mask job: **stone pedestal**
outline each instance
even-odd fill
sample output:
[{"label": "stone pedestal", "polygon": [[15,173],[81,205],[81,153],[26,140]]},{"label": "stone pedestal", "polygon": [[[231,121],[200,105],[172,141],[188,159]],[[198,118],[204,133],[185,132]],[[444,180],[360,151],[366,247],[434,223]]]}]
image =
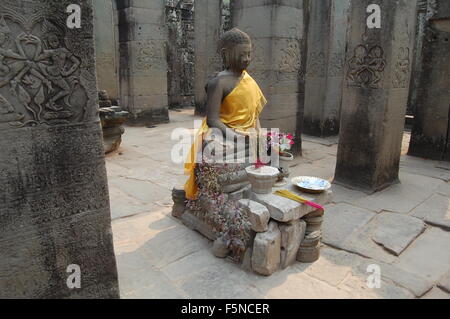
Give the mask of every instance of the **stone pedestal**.
[{"label": "stone pedestal", "polygon": [[218,44],[221,32],[221,0],[195,0],[194,4],[195,26],[195,81],[194,85],[195,97],[195,113],[198,115],[206,115],[206,110],[205,106],[206,98],[206,94],[205,87],[209,78],[222,70],[222,61],[217,49]]},{"label": "stone pedestal", "polygon": [[[8,37],[0,37],[0,54],[9,58],[1,61],[0,104],[0,182],[2,186],[0,192],[0,298],[119,298],[116,264],[113,247],[109,201],[101,130],[98,114],[94,51],[92,0],[7,0],[0,4],[0,32]],[[81,5],[82,15],[81,28],[68,29],[66,25],[67,15],[66,8],[71,4]]]},{"label": "stone pedestal", "polygon": [[99,88],[106,90],[109,94],[109,96],[114,102],[116,106],[119,99],[119,83],[117,54],[118,48],[118,41],[116,29],[117,27],[114,23],[114,10],[113,6],[115,1],[105,0],[101,0],[99,1],[93,1],[94,9],[94,30],[95,38],[96,60],[97,79]]},{"label": "stone pedestal", "polygon": [[340,112],[342,99],[342,86],[344,74],[344,70],[346,43],[346,37],[348,22],[348,12],[350,4],[350,0],[315,0],[310,3],[310,15],[308,31],[308,59],[307,64],[305,90],[304,133],[320,137],[336,135],[339,131]]},{"label": "stone pedestal", "polygon": [[280,128],[281,132],[296,133],[296,142],[293,152],[298,155],[301,151],[301,137],[303,118],[304,96],[304,78],[306,59],[306,43],[307,9],[302,1],[257,1],[235,0],[232,7],[232,24],[250,35],[254,48],[253,60],[249,68],[249,73],[258,83],[267,99],[268,103],[261,115],[261,123],[264,128]]},{"label": "stone pedestal", "polygon": [[[242,210],[241,216],[247,219],[250,224],[250,239],[247,243],[246,248],[239,260],[241,267],[248,271],[253,271],[264,276],[269,276],[278,271],[293,265],[296,261],[310,263],[317,261],[320,256],[320,243],[322,235],[321,231],[324,212],[289,199],[271,194],[262,195],[247,191],[238,199],[232,199],[230,195],[227,200],[237,202],[236,207]],[[223,238],[224,234],[217,232],[214,226],[205,222],[184,206],[184,192],[180,189],[174,189],[172,193],[174,203],[172,216],[178,218],[188,227],[197,231],[207,238],[214,242],[212,251],[215,256],[221,258],[230,257],[230,250]],[[320,205],[325,205],[331,201],[332,192],[328,191],[324,193],[314,195],[302,193],[292,184],[282,188],[288,190]],[[281,188],[273,188],[274,192]],[[242,223],[239,219],[236,223]]]},{"label": "stone pedestal", "polygon": [[427,159],[440,160],[444,159],[450,162],[450,110],[450,78],[449,74],[450,66],[450,5],[448,1],[440,0],[436,1],[428,1],[427,12],[424,23],[422,46],[418,48],[420,61],[417,62],[421,67],[417,70],[414,76],[417,80],[415,88],[416,92],[411,92],[415,110],[415,115],[409,151],[409,155],[422,157]]},{"label": "stone pedestal", "polygon": [[165,0],[153,0],[151,1],[118,1],[118,5],[120,62],[119,69],[121,104],[131,115],[128,123],[149,125],[168,122],[167,67],[166,51],[167,31],[165,24]]},{"label": "stone pedestal", "polygon": [[411,70],[411,63],[414,41],[417,1],[391,0],[378,1],[381,9],[381,29],[368,29],[367,23],[368,14],[366,10],[373,1],[353,1],[351,6],[347,53],[341,119],[340,141],[338,150],[335,182],[349,187],[361,189],[370,192],[378,191],[398,181],[398,174]]}]

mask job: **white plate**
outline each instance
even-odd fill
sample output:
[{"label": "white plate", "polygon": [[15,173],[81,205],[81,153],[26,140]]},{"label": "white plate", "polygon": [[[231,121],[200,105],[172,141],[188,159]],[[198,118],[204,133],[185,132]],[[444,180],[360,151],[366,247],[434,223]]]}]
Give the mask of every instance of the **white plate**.
[{"label": "white plate", "polygon": [[303,191],[313,193],[320,193],[328,190],[331,188],[331,184],[326,180],[319,178],[315,177],[303,176],[299,176],[301,177],[296,177],[291,180],[292,184],[296,186],[302,190]]}]

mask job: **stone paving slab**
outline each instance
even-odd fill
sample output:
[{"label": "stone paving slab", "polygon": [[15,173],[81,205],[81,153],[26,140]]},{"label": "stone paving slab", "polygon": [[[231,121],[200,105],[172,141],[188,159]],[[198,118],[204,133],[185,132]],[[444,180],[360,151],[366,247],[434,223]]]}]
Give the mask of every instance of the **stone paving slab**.
[{"label": "stone paving slab", "polygon": [[422,219],[427,223],[436,226],[441,227],[445,229],[450,230],[450,201],[449,196],[444,196],[439,194],[435,194],[423,203],[417,207],[411,212],[411,216],[413,216]]},{"label": "stone paving slab", "polygon": [[425,176],[411,174],[401,171],[400,174],[400,178],[401,184],[394,185],[382,191],[369,196],[364,197],[351,202],[351,204],[360,207],[373,210],[377,212],[386,211],[408,214],[412,210],[434,194],[435,191],[445,183],[441,180]]},{"label": "stone paving slab", "polygon": [[402,156],[400,163],[400,167],[402,171],[412,173],[416,175],[422,175],[435,178],[440,179],[446,182],[450,181],[450,170],[445,166],[434,161],[418,158],[410,156]]},{"label": "stone paving slab", "polygon": [[387,250],[398,256],[407,248],[409,244],[425,230],[425,224],[420,220],[416,218],[395,213],[389,213],[385,212],[378,215],[373,222],[378,224],[372,236],[373,241],[382,246]]},{"label": "stone paving slab", "polygon": [[344,249],[343,244],[349,236],[360,229],[377,215],[373,212],[345,204],[337,204],[335,205],[327,205],[325,208],[325,214],[323,226],[323,242],[336,248]]},{"label": "stone paving slab", "polygon": [[412,244],[407,249],[399,258],[395,263],[395,265],[405,270],[422,276],[435,282],[439,281],[450,269],[450,233],[437,228],[431,227]]},{"label": "stone paving slab", "polygon": [[447,183],[443,185],[437,189],[437,193],[444,196],[450,197],[450,183]]},{"label": "stone paving slab", "polygon": [[361,257],[357,266],[358,267],[353,268],[353,273],[362,276],[367,276],[371,274],[367,270],[370,265],[376,265],[380,267],[380,272],[382,279],[393,282],[395,284],[408,290],[412,293],[417,297],[421,297],[434,286],[433,281],[418,274],[412,273],[398,267],[398,266],[382,262],[378,260],[372,259],[363,258]]}]

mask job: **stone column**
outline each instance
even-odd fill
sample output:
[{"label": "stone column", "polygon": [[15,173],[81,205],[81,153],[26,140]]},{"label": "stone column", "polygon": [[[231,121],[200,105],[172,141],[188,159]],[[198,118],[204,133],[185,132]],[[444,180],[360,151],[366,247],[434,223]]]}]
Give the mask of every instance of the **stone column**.
[{"label": "stone column", "polygon": [[316,0],[311,2],[308,35],[308,58],[305,89],[304,133],[316,136],[330,136],[338,134],[342,96],[342,85],[344,74],[343,69],[345,60],[346,42],[346,36],[348,21],[349,0]]},{"label": "stone column", "polygon": [[213,76],[217,72],[221,72],[222,63],[221,58],[217,51],[217,47],[220,36],[221,22],[221,0],[194,0],[194,23],[195,41],[194,45],[195,59],[195,81],[194,85],[195,97],[195,104],[196,114],[203,115],[206,113],[205,105],[206,99],[206,94],[205,87],[209,78]]},{"label": "stone column", "polygon": [[420,49],[421,67],[415,74],[417,81],[414,125],[413,127],[409,155],[422,157],[437,160],[450,160],[450,141],[449,137],[450,105],[450,78],[449,74],[450,68],[450,2],[443,0],[428,1],[428,8],[424,28],[424,37],[423,44]]},{"label": "stone column", "polygon": [[306,1],[256,1],[234,0],[232,8],[232,21],[233,25],[248,33],[252,39],[254,48],[254,58],[249,68],[249,72],[259,84],[268,101],[267,105],[261,116],[262,126],[268,128],[280,128],[281,132],[296,133],[296,153],[301,152],[301,142],[300,138],[302,130],[304,99],[304,73],[306,58],[306,34],[307,18],[305,5]]},{"label": "stone column", "polygon": [[94,30],[95,38],[96,60],[97,76],[98,86],[100,90],[106,90],[110,99],[112,100],[114,105],[117,105],[117,101],[119,100],[118,76],[118,72],[116,56],[116,51],[118,39],[116,35],[113,14],[113,0],[98,0],[93,2],[94,8]]},{"label": "stone column", "polygon": [[[414,46],[417,0],[359,0],[351,2],[350,21],[347,44],[348,44],[341,118],[340,137],[335,178],[336,183],[365,190],[369,192],[378,191],[398,181],[398,174],[409,85],[412,54]],[[370,15],[367,11],[368,6],[375,3],[381,7],[381,28],[368,29],[367,19]]]},{"label": "stone column", "polygon": [[121,101],[124,108],[131,113],[131,117],[128,121],[129,124],[142,124],[149,125],[168,121],[167,66],[166,52],[167,30],[165,23],[165,0],[140,1],[134,0],[118,1],[117,5],[119,21],[120,63],[120,79]]},{"label": "stone column", "polygon": [[[0,199],[0,298],[115,298],[119,296],[116,267],[111,230],[111,219],[101,129],[98,116],[94,45],[92,0],[5,0],[0,3],[0,55],[7,58],[0,61],[1,78],[0,85]],[[81,6],[81,28],[69,29],[66,24],[67,16],[66,9],[71,3]],[[77,274],[81,278],[81,287],[77,288]]]}]

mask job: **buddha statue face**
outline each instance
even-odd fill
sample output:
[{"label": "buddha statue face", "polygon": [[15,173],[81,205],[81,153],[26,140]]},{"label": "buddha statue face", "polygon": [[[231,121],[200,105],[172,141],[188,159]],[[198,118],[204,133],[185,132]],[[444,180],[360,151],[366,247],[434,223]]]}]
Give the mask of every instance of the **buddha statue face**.
[{"label": "buddha statue face", "polygon": [[242,73],[243,70],[247,69],[250,64],[251,60],[251,56],[252,48],[251,41],[249,36],[243,32],[235,28],[227,32],[222,36],[220,44],[220,48],[222,56],[226,69],[230,70],[237,73]]}]

